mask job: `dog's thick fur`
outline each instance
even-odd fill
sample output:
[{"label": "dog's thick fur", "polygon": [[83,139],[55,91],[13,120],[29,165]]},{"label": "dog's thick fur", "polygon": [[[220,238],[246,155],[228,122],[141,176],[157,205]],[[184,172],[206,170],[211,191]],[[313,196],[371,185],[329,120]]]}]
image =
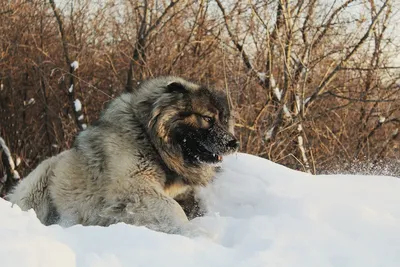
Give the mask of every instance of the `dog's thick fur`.
[{"label": "dog's thick fur", "polygon": [[215,163],[221,162],[222,156],[234,152],[239,145],[233,135],[233,125],[226,95],[222,92],[198,85],[181,78],[168,76],[155,78],[145,81],[132,93],[125,93],[110,102],[96,123],[79,133],[72,148],[44,161],[21,182],[8,197],[11,202],[16,204],[23,210],[34,209],[41,222],[45,224],[62,223],[67,226],[77,224],[106,226],[120,222],[137,225],[143,225],[153,229],[169,233],[183,233],[188,225],[188,219],[184,211],[177,201],[186,201],[185,196],[192,196],[197,187],[207,185],[213,177],[216,169]]}]

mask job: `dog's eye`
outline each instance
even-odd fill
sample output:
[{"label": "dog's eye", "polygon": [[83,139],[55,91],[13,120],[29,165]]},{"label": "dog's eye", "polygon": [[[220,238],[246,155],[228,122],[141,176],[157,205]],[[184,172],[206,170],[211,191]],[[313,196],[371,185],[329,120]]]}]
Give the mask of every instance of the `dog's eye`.
[{"label": "dog's eye", "polygon": [[203,120],[205,120],[205,121],[210,123],[214,121],[214,118],[207,116],[202,116]]}]

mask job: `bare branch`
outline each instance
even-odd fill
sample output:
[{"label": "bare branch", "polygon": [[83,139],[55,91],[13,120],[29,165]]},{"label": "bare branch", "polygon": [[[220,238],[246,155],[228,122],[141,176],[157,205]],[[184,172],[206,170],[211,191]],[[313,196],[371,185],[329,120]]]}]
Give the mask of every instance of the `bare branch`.
[{"label": "bare branch", "polygon": [[316,40],[312,43],[312,47],[317,47],[324,37],[329,29],[331,29],[331,26],[333,21],[340,12],[344,9],[351,3],[355,1],[356,0],[348,0],[344,3],[333,12],[329,18],[326,24],[324,25],[323,30],[316,38]]},{"label": "bare branch", "polygon": [[347,97],[345,96],[336,94],[331,91],[327,91],[326,93],[319,95],[321,96],[325,94],[328,94],[335,97],[348,100],[357,102],[372,103],[378,102],[379,103],[391,102],[398,101],[398,99],[373,99],[355,98]]},{"label": "bare branch", "polygon": [[372,21],[368,29],[361,39],[359,41],[353,48],[336,66],[326,77],[321,83],[315,90],[313,94],[310,97],[309,101],[305,104],[305,108],[308,108],[314,101],[321,92],[321,91],[325,89],[325,88],[335,76],[340,69],[342,68],[343,64],[347,62],[357,51],[364,43],[367,39],[369,37],[370,33],[375,26],[380,15],[386,7],[389,0],[386,0],[377,14]]},{"label": "bare branch", "polygon": [[10,151],[3,138],[1,136],[0,138],[0,150],[2,163],[5,170],[4,176],[0,178],[0,195],[6,193],[19,182],[20,177],[19,173],[15,170],[15,164]]},{"label": "bare branch", "polygon": [[[169,5],[165,9],[163,13],[157,18],[153,25],[148,26],[147,17],[147,13],[149,8],[147,0],[144,0],[144,14],[141,20],[136,42],[134,46],[134,49],[132,57],[130,61],[129,68],[127,76],[127,81],[125,89],[128,93],[133,91],[133,69],[135,64],[140,60],[145,64],[146,58],[145,49],[147,40],[149,35],[162,23],[164,19],[169,13],[169,12],[180,0],[171,1]],[[178,13],[173,13],[170,17],[170,21],[174,16]]]},{"label": "bare branch", "polygon": [[[70,107],[74,116],[74,120],[76,125],[79,130],[83,130],[86,126],[81,119],[83,118],[82,111],[82,104],[79,100],[75,99],[75,94],[76,88],[75,81],[73,73],[78,68],[77,61],[71,62],[68,48],[68,44],[67,39],[64,28],[64,24],[63,19],[60,13],[53,0],[49,0],[51,6],[57,21],[59,28],[63,48],[63,52],[65,59],[67,65],[69,69],[69,85],[65,87],[68,97]],[[63,79],[63,85],[64,83],[65,82]]]},{"label": "bare branch", "polygon": [[226,11],[220,0],[215,0],[217,4],[223,15],[224,20],[225,24],[225,27],[231,40],[237,49],[241,54],[243,61],[249,71],[254,71],[254,69],[250,61],[249,57],[241,44],[240,45],[238,41],[236,38],[233,34],[233,32],[228,21],[228,17],[227,16]]}]

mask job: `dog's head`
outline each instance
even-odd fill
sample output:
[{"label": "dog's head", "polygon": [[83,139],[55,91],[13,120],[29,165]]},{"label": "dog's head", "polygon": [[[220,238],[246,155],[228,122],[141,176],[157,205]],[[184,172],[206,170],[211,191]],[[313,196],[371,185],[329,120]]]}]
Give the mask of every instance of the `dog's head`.
[{"label": "dog's head", "polygon": [[[147,102],[143,100],[141,101],[142,105],[148,105],[149,116],[146,118],[149,134],[155,143],[157,148],[162,150],[164,160],[168,157],[167,161],[194,166],[199,166],[221,162],[224,155],[230,154],[238,150],[239,144],[233,133],[233,119],[229,108],[227,96],[224,92],[211,89],[205,86],[201,86],[176,77],[170,77],[162,80],[154,81],[149,84],[143,84],[147,88],[153,88],[156,84],[158,88],[158,93],[156,97],[147,98]],[[148,93],[149,96],[154,94]]]},{"label": "dog's head", "polygon": [[185,85],[178,83],[170,83],[167,90],[173,94],[182,94],[183,99],[185,99],[173,119],[173,124],[169,132],[171,136],[167,137],[178,146],[180,146],[185,161],[192,164],[215,163],[222,161],[222,157],[237,150],[239,146],[237,139],[233,136],[233,121],[231,117],[226,95],[220,92],[215,91],[205,87],[200,87],[194,91],[185,90]]}]

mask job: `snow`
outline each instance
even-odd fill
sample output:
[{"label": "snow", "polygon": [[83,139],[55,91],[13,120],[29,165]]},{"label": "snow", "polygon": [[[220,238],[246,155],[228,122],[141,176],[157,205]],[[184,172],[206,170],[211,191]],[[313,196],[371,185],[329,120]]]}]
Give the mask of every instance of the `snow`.
[{"label": "snow", "polygon": [[35,103],[35,99],[34,98],[30,98],[28,102],[27,103],[24,99],[24,106],[33,105]]},{"label": "snow", "polygon": [[11,169],[13,170],[15,167],[14,161],[11,155],[11,153],[3,138],[0,137],[0,153],[3,153],[7,159],[7,160],[9,164]]},{"label": "snow", "polygon": [[264,72],[258,72],[257,75],[259,79],[263,82],[265,82],[266,77],[266,73]]},{"label": "snow", "polygon": [[282,96],[282,91],[277,87],[273,87],[273,91],[277,99],[280,101]]},{"label": "snow", "polygon": [[78,118],[79,122],[80,121],[84,119],[84,115],[82,113]]},{"label": "snow", "polygon": [[19,166],[21,162],[21,158],[18,156],[16,157],[15,166]]},{"label": "snow", "polygon": [[[15,171],[15,164],[10,151],[3,138],[0,137],[0,154],[3,158],[4,156],[4,160],[7,160],[9,165],[10,170],[12,173],[14,179],[20,179],[20,175],[16,169]],[[2,182],[5,182],[7,178],[7,175],[4,175],[2,179],[1,178]],[[17,165],[18,167],[18,164]]]},{"label": "snow", "polygon": [[71,63],[71,66],[73,69],[74,72],[77,68],[78,70],[79,64],[79,62],[77,61],[75,61]]},{"label": "snow", "polygon": [[75,99],[74,103],[75,109],[78,113],[82,108],[82,105],[80,100],[79,99]]},{"label": "snow", "polygon": [[70,87],[68,90],[69,93],[72,93],[73,91],[73,89],[74,87],[72,83]]},{"label": "snow", "polygon": [[20,179],[21,178],[20,175],[17,170],[12,170],[14,180],[15,179]]},{"label": "snow", "polygon": [[291,118],[292,117],[290,112],[286,104],[285,103],[283,107],[284,115],[286,118]]},{"label": "snow", "polygon": [[201,196],[206,202],[209,211],[206,216],[192,220],[215,236],[214,240],[203,237],[192,238],[155,232],[143,227],[130,226],[122,223],[106,227],[84,227],[79,225],[68,228],[62,228],[56,225],[47,227],[40,224],[32,210],[24,212],[4,200],[0,200],[0,257],[2,266],[12,267],[17,266],[118,266],[192,266],[197,267],[232,266],[255,267],[268,266],[341,267],[400,266],[400,179],[388,176],[335,175],[322,175],[316,176],[292,170],[258,157],[240,153],[225,158],[222,166],[224,170],[213,184],[201,191]]},{"label": "snow", "polygon": [[295,113],[298,114],[302,107],[301,104],[301,100],[299,95],[295,94],[295,97],[296,109]]},{"label": "snow", "polygon": [[272,136],[272,134],[275,128],[275,126],[274,126],[270,128],[267,132],[265,136],[265,141],[268,141]]},{"label": "snow", "polygon": [[276,82],[274,77],[273,74],[270,74],[270,84],[272,88],[275,88],[276,86]]}]

